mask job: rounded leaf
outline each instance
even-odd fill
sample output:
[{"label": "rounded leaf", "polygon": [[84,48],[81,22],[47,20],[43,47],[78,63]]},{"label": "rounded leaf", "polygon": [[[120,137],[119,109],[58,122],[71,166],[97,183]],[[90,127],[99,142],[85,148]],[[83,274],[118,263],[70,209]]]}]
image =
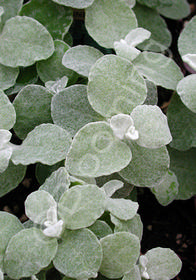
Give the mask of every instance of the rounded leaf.
[{"label": "rounded leaf", "polygon": [[132,219],[136,214],[139,207],[138,203],[136,202],[134,202],[128,199],[118,198],[120,199],[113,199],[109,198],[106,203],[106,209],[113,215],[119,219],[127,221],[128,220]]},{"label": "rounded leaf", "polygon": [[187,76],[180,81],[177,86],[177,92],[180,97],[182,101],[192,112],[196,113],[196,74],[192,74],[192,75]]},{"label": "rounded leaf", "polygon": [[22,230],[18,233],[12,237],[7,247],[4,259],[4,268],[9,277],[13,279],[17,279],[25,277],[29,277],[38,273],[43,268],[48,266],[54,257],[56,253],[58,245],[56,238],[49,238],[44,235],[41,230],[35,228],[31,228]]},{"label": "rounded leaf", "polygon": [[4,65],[13,67],[22,66],[26,67],[33,64],[39,60],[46,59],[52,55],[54,51],[54,44],[51,36],[44,26],[34,19],[29,17],[23,16],[17,16],[10,19],[6,22],[1,35],[0,40],[0,62]]},{"label": "rounded leaf", "polygon": [[160,184],[153,188],[152,187],[152,191],[160,204],[164,206],[166,206],[169,204],[177,197],[178,193],[178,188],[179,184],[176,176],[172,171],[168,171],[164,179]]},{"label": "rounded leaf", "polygon": [[57,3],[61,5],[67,6],[78,9],[82,9],[86,8],[92,4],[94,0],[52,0],[52,1]]},{"label": "rounded leaf", "polygon": [[23,3],[23,0],[0,0],[0,6],[3,8],[4,12],[2,15],[1,19],[1,23],[3,26],[5,22],[10,18],[16,16],[22,7]]},{"label": "rounded leaf", "polygon": [[117,232],[119,233],[112,234],[105,237],[100,240],[103,251],[103,258],[102,263],[100,269],[101,274],[102,274],[108,278],[114,279],[122,277],[125,273],[129,272],[134,265],[135,265],[140,253],[140,243],[138,237],[130,233],[126,232]]},{"label": "rounded leaf", "polygon": [[176,87],[179,81],[183,78],[183,74],[178,66],[172,59],[165,56],[161,54],[144,51],[132,62],[140,73],[142,75],[157,85],[164,87],[164,88],[176,90]]},{"label": "rounded leaf", "polygon": [[170,160],[166,147],[162,147],[157,149],[151,149],[142,147],[136,144],[131,143],[131,149],[133,156],[131,163],[127,167],[120,171],[120,175],[127,181],[132,184],[136,186],[145,187],[151,187],[155,186],[161,182],[168,171]]},{"label": "rounded leaf", "polygon": [[78,229],[90,226],[104,213],[105,207],[105,193],[95,185],[77,185],[66,191],[61,197],[59,201],[58,207],[58,211],[59,215],[63,220],[66,228],[74,230],[74,229]]},{"label": "rounded leaf", "polygon": [[0,64],[0,89],[5,90],[9,88],[15,84],[17,78],[19,73],[19,69],[17,68],[13,68]]},{"label": "rounded leaf", "polygon": [[110,227],[106,222],[101,220],[96,220],[98,221],[94,221],[96,222],[90,226],[89,229],[96,235],[98,239],[100,239],[108,235],[113,233],[111,228]]},{"label": "rounded leaf", "polygon": [[115,180],[110,180],[102,186],[102,188],[105,192],[107,197],[112,197],[113,194],[118,190],[122,188],[123,188],[124,184],[122,181],[118,180],[113,179]]},{"label": "rounded leaf", "polygon": [[19,138],[24,139],[31,130],[32,130],[37,126],[43,123],[52,123],[51,114],[51,107],[52,93],[44,87],[39,85],[28,85],[22,89],[16,97],[13,104],[16,111],[16,122],[14,126],[14,130]]},{"label": "rounded leaf", "polygon": [[85,46],[79,45],[69,49],[64,55],[62,61],[62,63],[65,67],[70,69],[74,71],[83,76],[88,77],[91,68],[96,61],[104,55],[101,52],[95,48],[89,46]]},{"label": "rounded leaf", "polygon": [[70,47],[64,42],[59,40],[55,40],[54,42],[55,50],[52,56],[46,60],[40,61],[36,64],[37,72],[40,78],[44,83],[48,81],[53,81],[58,80],[63,77],[66,76],[70,79],[74,78],[74,72],[69,69],[65,68],[62,64],[62,59],[64,54]]},{"label": "rounded leaf", "polygon": [[14,125],[16,118],[16,113],[14,108],[8,97],[6,96],[2,90],[0,90],[0,109],[1,107],[0,116],[0,129],[10,130]]},{"label": "rounded leaf", "polygon": [[32,192],[27,198],[25,202],[25,212],[29,219],[31,219],[34,223],[43,225],[42,224],[47,220],[47,214],[48,210],[52,207],[56,208],[57,206],[57,204],[51,194],[50,195],[47,191],[41,190],[37,190],[39,191]]},{"label": "rounded leaf", "polygon": [[15,165],[10,161],[8,166],[6,170],[2,173],[0,173],[0,197],[4,196],[6,194],[12,190],[16,188],[23,179],[25,175],[26,171],[26,166],[20,165]]},{"label": "rounded leaf", "polygon": [[3,269],[3,260],[6,248],[11,237],[23,229],[23,226],[17,217],[9,213],[2,211],[0,211],[0,229],[1,227],[0,236],[0,270]]},{"label": "rounded leaf", "polygon": [[147,257],[147,262],[146,266],[148,275],[149,275],[150,279],[172,279],[180,272],[182,265],[182,263],[178,256],[170,249],[166,248],[161,248],[157,247],[148,251],[145,255],[146,259]]},{"label": "rounded leaf", "polygon": [[70,149],[67,156],[66,163],[67,168],[70,173],[77,176],[96,177],[104,175],[108,175],[115,172],[119,171],[129,164],[132,156],[131,152],[128,146],[124,143],[118,140],[113,134],[113,132],[108,123],[104,122],[97,122],[93,123],[88,124],[78,131],[74,138]]},{"label": "rounded leaf", "polygon": [[26,165],[31,164],[36,162],[40,162],[44,164],[52,165],[64,159],[65,159],[68,150],[71,143],[71,137],[67,131],[53,124],[41,124],[29,133],[21,145],[14,149],[12,156],[12,160],[14,164],[20,164]]},{"label": "rounded leaf", "polygon": [[70,132],[73,137],[79,129],[90,122],[101,120],[104,118],[93,110],[88,101],[87,96],[87,87],[84,85],[74,85],[69,87],[54,95],[52,99],[51,107],[51,111],[53,122],[58,125]]},{"label": "rounded leaf", "polygon": [[89,76],[88,91],[88,98],[90,103],[94,110],[95,110],[105,117],[110,117],[119,113],[130,114],[134,107],[144,102],[146,98],[147,94],[147,90],[145,82],[136,69],[130,62],[120,57],[113,55],[107,55],[97,61],[91,69]]},{"label": "rounded leaf", "polygon": [[97,238],[90,230],[86,229],[79,229],[81,230],[69,231],[65,231],[62,237],[62,240],[58,247],[58,250],[53,262],[56,269],[67,276],[67,277],[74,278],[78,279],[95,278],[100,267],[102,259],[102,249],[100,243]]},{"label": "rounded leaf", "polygon": [[[106,48],[113,48],[113,44],[115,41],[119,41],[127,35],[129,31],[137,27],[137,20],[135,15],[131,8],[127,4],[125,1],[118,0],[114,1],[110,0],[104,1],[106,0],[95,0],[91,6],[86,9],[85,20],[85,24],[88,32],[93,39],[100,45]],[[120,24],[118,23],[120,19]],[[108,34],[108,36],[105,35]]]},{"label": "rounded leaf", "polygon": [[[20,12],[21,17],[22,16],[26,16],[31,17],[35,19],[45,26],[50,33],[54,39],[63,39],[64,33],[65,35],[68,31],[72,23],[73,19],[72,11],[71,8],[65,7],[58,8],[60,6],[51,1],[45,0],[31,0],[31,1],[25,4]],[[58,29],[55,23],[58,22]]]},{"label": "rounded leaf", "polygon": [[158,12],[165,17],[170,18],[175,20],[179,20],[186,17],[190,14],[190,8],[189,3],[185,0],[172,0],[171,3],[171,5],[167,6],[163,5],[162,7],[158,7]]},{"label": "rounded leaf", "polygon": [[159,148],[168,144],[171,142],[172,138],[169,128],[167,120],[167,117],[164,115],[159,107],[155,105],[154,106],[150,105],[139,105],[132,111],[131,116],[134,122],[134,125],[136,129],[139,133],[139,138],[140,139],[136,140],[137,144],[143,147],[154,149],[152,148]]}]

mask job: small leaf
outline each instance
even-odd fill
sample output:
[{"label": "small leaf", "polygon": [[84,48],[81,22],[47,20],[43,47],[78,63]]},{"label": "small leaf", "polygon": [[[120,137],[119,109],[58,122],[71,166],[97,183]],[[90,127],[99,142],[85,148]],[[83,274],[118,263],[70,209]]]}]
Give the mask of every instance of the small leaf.
[{"label": "small leaf", "polygon": [[101,120],[104,118],[93,110],[88,101],[87,96],[87,89],[85,85],[74,85],[65,89],[58,93],[53,96],[51,105],[52,117],[54,123],[69,131],[73,137],[79,129],[90,122]]},{"label": "small leaf", "polygon": [[159,148],[166,145],[171,142],[172,138],[169,128],[167,120],[167,117],[164,115],[159,107],[155,105],[154,106],[150,105],[139,105],[132,111],[131,116],[134,122],[134,124],[136,129],[139,133],[139,138],[136,140],[137,144],[143,147],[154,149],[152,148]]},{"label": "small leaf", "polygon": [[45,60],[40,61],[36,64],[37,72],[41,80],[45,83],[48,81],[55,81],[65,76],[67,76],[70,80],[75,79],[75,74],[69,69],[65,68],[62,64],[62,59],[64,54],[70,47],[64,42],[59,40],[55,40],[54,42],[55,50],[52,56],[49,58]]},{"label": "small leaf", "polygon": [[69,231],[65,231],[62,237],[62,240],[58,247],[58,250],[53,262],[56,269],[68,277],[79,279],[84,279],[95,278],[101,264],[102,258],[102,249],[100,243],[95,235],[90,230],[86,229],[79,229],[81,230]]},{"label": "small leaf", "polygon": [[30,131],[34,129],[37,126],[43,123],[48,123],[52,122],[51,115],[51,107],[52,93],[44,87],[39,85],[28,85],[22,89],[16,97],[13,104],[16,111],[16,122],[14,126],[14,130],[19,138],[24,139]]},{"label": "small leaf", "polygon": [[138,203],[136,202],[134,202],[128,199],[118,198],[120,199],[113,199],[109,198],[106,202],[106,208],[110,213],[116,217],[121,220],[125,220],[126,221],[132,219],[136,214],[139,207]]},{"label": "small leaf", "polygon": [[58,245],[56,238],[49,238],[44,235],[41,230],[35,228],[26,229],[22,230],[18,233],[12,237],[7,247],[4,259],[4,265],[5,271],[10,278],[17,279],[25,277],[29,277],[38,273],[43,268],[48,266],[54,257],[56,253]]},{"label": "small leaf", "polygon": [[111,220],[114,225],[115,225],[114,232],[120,232],[124,231],[129,232],[136,235],[140,240],[141,241],[143,233],[143,225],[139,214],[137,214],[131,219],[126,221],[121,219],[116,218],[116,217],[111,215]]},{"label": "small leaf", "polygon": [[182,265],[181,261],[177,255],[171,250],[167,248],[161,248],[157,247],[148,251],[145,255],[147,259],[147,265],[146,263],[147,272],[149,275],[150,279],[172,279],[180,272]]},{"label": "small leaf", "polygon": [[92,4],[94,0],[52,0],[52,1],[57,3],[61,5],[67,6],[78,9],[82,9],[86,8]]},{"label": "small leaf", "polygon": [[20,164],[26,165],[37,162],[40,162],[44,164],[52,165],[64,159],[65,159],[68,150],[71,143],[71,138],[67,131],[53,124],[41,124],[29,133],[21,145],[16,148],[13,152],[12,156],[12,160],[14,164]]},{"label": "small leaf", "polygon": [[177,197],[178,193],[178,188],[179,184],[176,176],[172,171],[168,171],[168,172],[164,178],[164,179],[160,184],[153,188],[152,187],[152,191],[160,204],[164,206],[166,206],[169,204]]},{"label": "small leaf", "polygon": [[0,270],[4,269],[3,268],[3,260],[6,248],[11,237],[23,229],[23,226],[17,217],[9,213],[2,211],[0,211],[0,226],[1,230],[0,235]]},{"label": "small leaf", "polygon": [[192,74],[184,78],[178,83],[177,88],[177,92],[180,97],[182,101],[192,112],[196,113],[196,74]]},{"label": "small leaf", "polygon": [[131,152],[128,146],[124,143],[118,140],[113,134],[113,132],[108,123],[104,122],[97,122],[93,123],[90,123],[86,125],[81,129],[77,133],[74,138],[70,149],[67,156],[66,163],[67,168],[70,173],[77,176],[96,177],[104,175],[108,175],[115,172],[119,171],[126,166],[127,166],[131,159]]},{"label": "small leaf", "polygon": [[178,83],[183,77],[183,75],[180,69],[177,65],[172,59],[165,56],[161,54],[143,51],[133,62],[133,63],[137,69],[140,73],[141,74],[149,80],[153,82],[157,85],[164,87],[164,88],[176,90],[176,87]]},{"label": "small leaf", "polygon": [[0,90],[0,109],[1,107],[0,116],[0,129],[10,130],[14,125],[16,117],[15,109],[14,108],[8,97],[6,96],[2,90]]},{"label": "small leaf", "polygon": [[17,78],[19,73],[19,69],[17,68],[13,68],[0,64],[0,89],[5,90],[9,88],[15,84]]},{"label": "small leaf", "polygon": [[167,113],[169,127],[173,138],[171,144],[170,142],[170,146],[176,149],[183,151],[190,149],[192,147],[196,147],[196,113],[194,113],[185,106],[182,102],[180,98],[177,94],[174,94],[169,105]]},{"label": "small leaf", "polygon": [[108,235],[113,233],[111,228],[110,227],[106,222],[101,220],[96,220],[98,221],[94,221],[96,222],[90,226],[89,229],[96,235],[98,239],[100,239]]},{"label": "small leaf", "polygon": [[179,20],[186,17],[190,14],[190,7],[187,1],[185,0],[175,0],[171,1],[171,6],[165,6],[165,5],[158,7],[158,12],[165,17],[170,18],[175,20]]},{"label": "small leaf", "polygon": [[64,89],[67,85],[68,81],[68,77],[67,76],[63,76],[62,78],[56,81],[48,81],[45,83],[45,87],[49,90],[54,94],[58,93],[63,90],[64,90]]},{"label": "small leaf", "polygon": [[130,114],[134,107],[138,105],[143,103],[145,99],[147,94],[147,90],[145,82],[136,69],[130,62],[118,56],[112,55],[107,55],[97,61],[91,69],[89,77],[88,89],[88,98],[90,103],[94,110],[95,110],[105,117],[110,117],[119,113]]},{"label": "small leaf", "polygon": [[177,199],[184,199],[182,200],[188,199],[195,195],[196,195],[196,174],[195,170],[196,162],[196,149],[194,148],[184,152],[178,151],[174,149],[169,148],[170,159],[171,161],[170,167],[177,177],[179,184],[179,190],[178,194]]},{"label": "small leaf", "polygon": [[57,207],[57,204],[51,194],[50,195],[47,191],[41,190],[37,190],[39,191],[32,192],[27,198],[25,202],[25,212],[26,214],[34,223],[43,225],[44,223],[47,219],[47,214],[48,210],[52,207]]},{"label": "small leaf", "polygon": [[39,190],[43,190],[51,194],[55,200],[56,201],[58,202],[61,196],[64,192],[68,190],[70,184],[70,180],[69,175],[67,171],[64,167],[61,167],[55,171],[47,178],[45,182],[39,189]]},{"label": "small leaf", "polygon": [[140,146],[135,143],[131,143],[131,149],[133,156],[131,163],[127,167],[120,171],[120,175],[127,181],[132,184],[136,186],[145,187],[151,187],[155,186],[161,182],[166,174],[168,170],[169,166],[169,155],[165,146],[157,149],[153,149],[145,148]]},{"label": "small leaf", "polygon": [[37,61],[42,59],[46,59],[52,55],[54,51],[54,46],[53,41],[51,36],[45,28],[37,21],[32,18],[24,16],[23,17],[17,16],[8,20],[5,25],[2,32],[0,39],[0,62],[4,65],[13,67],[22,66],[28,66],[33,64]]},{"label": "small leaf", "polygon": [[105,192],[107,196],[107,197],[111,197],[117,190],[122,188],[124,185],[125,184],[121,181],[117,180],[111,180],[109,181],[102,186],[102,188]]},{"label": "small leaf", "polygon": [[65,67],[70,69],[74,71],[83,76],[88,77],[91,68],[99,58],[101,58],[103,55],[100,51],[95,48],[89,46],[85,46],[79,45],[69,49],[64,55],[62,61],[62,63]]},{"label": "small leaf", "polygon": [[[125,1],[118,0],[114,1],[110,0],[105,1],[103,0],[95,0],[91,6],[86,9],[85,24],[88,32],[93,39],[100,45],[106,48],[113,48],[114,41],[118,41],[123,38],[127,35],[129,31],[137,27],[137,20],[134,13]],[[120,23],[119,25],[119,19],[122,19]],[[108,34],[108,36],[105,35]]]},{"label": "small leaf", "polygon": [[140,252],[140,243],[138,237],[130,233],[126,232],[121,232],[112,234],[105,237],[100,240],[103,251],[103,258],[102,263],[100,269],[101,274],[109,278],[118,278],[122,277],[125,273],[129,272],[138,259]]},{"label": "small leaf", "polygon": [[23,179],[25,175],[26,171],[26,166],[20,165],[15,165],[10,161],[8,166],[6,170],[2,173],[0,173],[0,197],[1,197],[8,193],[12,190],[16,188]]},{"label": "small leaf", "polygon": [[139,49],[152,51],[155,52],[161,52],[165,50],[170,46],[172,37],[167,27],[167,25],[163,18],[160,16],[156,10],[142,5],[137,4],[133,9],[136,15],[138,22],[138,26],[146,29],[151,32],[151,38],[147,40],[139,45],[138,46]]},{"label": "small leaf", "polygon": [[[185,26],[185,27],[181,33],[178,40],[178,48],[183,60],[189,64],[195,71],[196,69],[196,64],[195,60],[196,54],[196,37],[195,33],[196,25],[196,16],[194,16]],[[187,42],[189,42],[188,46],[187,43]]]},{"label": "small leaf", "polygon": [[[51,1],[45,0],[31,0],[31,1],[25,4],[20,12],[21,17],[22,16],[26,16],[31,17],[35,19],[45,26],[50,33],[54,39],[63,39],[63,37],[68,31],[72,23],[73,19],[72,11],[71,9],[67,7],[63,7],[59,8],[59,5],[58,5]],[[58,22],[58,28],[56,28],[55,22]]]},{"label": "small leaf", "polygon": [[83,186],[78,185],[73,187],[65,192],[61,197],[58,206],[58,211],[59,215],[63,220],[66,228],[74,230],[74,229],[78,229],[90,226],[104,213],[105,207],[105,193],[95,185],[81,185]]}]

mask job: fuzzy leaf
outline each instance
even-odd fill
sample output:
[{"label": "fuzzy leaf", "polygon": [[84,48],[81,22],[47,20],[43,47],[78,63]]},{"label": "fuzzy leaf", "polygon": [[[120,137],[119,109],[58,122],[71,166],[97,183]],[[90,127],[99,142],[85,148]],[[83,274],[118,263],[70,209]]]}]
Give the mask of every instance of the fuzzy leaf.
[{"label": "fuzzy leaf", "polygon": [[74,47],[73,47],[66,52],[63,57],[62,62],[62,63],[65,67],[70,69],[74,71],[83,76],[88,77],[91,68],[96,61],[104,55],[101,52],[95,48],[89,46],[85,46],[79,45]]},{"label": "fuzzy leaf", "polygon": [[182,102],[177,94],[175,94],[172,98],[167,112],[168,122],[173,139],[171,143],[170,142],[170,146],[176,149],[183,151],[190,149],[192,147],[196,147],[196,113],[194,113],[187,108]]},{"label": "fuzzy leaf", "polygon": [[154,51],[157,52],[161,52],[165,50],[170,46],[171,42],[171,35],[164,20],[163,19],[158,13],[156,10],[142,5],[137,4],[134,8],[134,11],[136,15],[138,22],[138,26],[146,29],[151,32],[151,37],[143,43],[137,46],[140,48],[144,50]]},{"label": "fuzzy leaf", "polygon": [[54,42],[55,50],[52,56],[46,60],[40,61],[36,64],[37,71],[40,78],[44,83],[48,81],[53,81],[58,80],[66,75],[70,80],[75,79],[74,76],[75,74],[69,69],[65,68],[62,64],[62,59],[64,54],[70,47],[64,42],[59,40],[55,40]]},{"label": "fuzzy leaf", "polygon": [[11,238],[11,239],[6,250],[4,261],[4,265],[5,271],[10,278],[17,279],[25,277],[29,277],[36,274],[43,268],[48,266],[55,255],[57,250],[58,244],[56,238],[49,238],[44,235],[41,230],[34,228],[26,229],[22,230]]},{"label": "fuzzy leaf", "polygon": [[86,229],[79,229],[81,230],[69,231],[65,231],[62,237],[62,242],[59,244],[57,253],[53,261],[55,268],[59,271],[64,274],[68,277],[79,279],[84,279],[95,278],[99,269],[102,259],[102,249],[100,243],[97,238],[90,230]]},{"label": "fuzzy leaf", "polygon": [[147,87],[147,96],[145,102],[144,100],[144,104],[149,105],[157,105],[158,103],[158,96],[157,89],[156,85],[152,82],[148,80],[145,80]]},{"label": "fuzzy leaf", "polygon": [[[45,26],[50,33],[54,39],[63,39],[63,37],[68,31],[72,23],[73,19],[72,11],[71,8],[65,7],[58,8],[60,6],[51,1],[45,0],[31,0],[31,1],[25,4],[20,12],[21,17],[22,16],[26,16],[31,17],[35,19]],[[58,29],[55,23],[58,22]]]},{"label": "fuzzy leaf", "polygon": [[46,191],[42,190],[37,190],[39,191],[32,192],[27,198],[25,202],[25,212],[26,214],[34,223],[43,225],[42,224],[47,220],[47,213],[51,206],[52,207],[57,207],[57,204],[54,199],[52,195]]},{"label": "fuzzy leaf", "polygon": [[4,11],[4,13],[1,18],[1,25],[3,26],[8,19],[12,17],[16,16],[21,9],[23,4],[23,0],[0,0],[0,6],[3,7]]},{"label": "fuzzy leaf", "polygon": [[134,122],[134,125],[136,129],[139,133],[139,137],[137,141],[136,139],[137,144],[143,147],[154,149],[152,148],[159,148],[166,145],[171,142],[172,138],[167,121],[167,117],[164,115],[159,107],[155,105],[154,106],[150,105],[139,105],[132,111],[131,116]]},{"label": "fuzzy leaf", "polygon": [[17,217],[9,213],[2,211],[0,211],[0,229],[1,227],[0,236],[0,270],[4,269],[3,268],[3,259],[7,245],[12,236],[13,236],[17,233],[23,229],[23,226]]},{"label": "fuzzy leaf", "polygon": [[125,221],[116,217],[111,215],[111,220],[114,225],[115,225],[114,232],[120,232],[124,231],[129,232],[136,235],[140,240],[141,241],[143,233],[143,225],[139,214],[136,214],[132,219]]},{"label": "fuzzy leaf", "polygon": [[157,247],[148,251],[145,255],[147,259],[147,265],[146,263],[147,270],[148,276],[149,274],[150,279],[172,279],[180,272],[182,265],[181,261],[177,255],[171,250],[167,248],[161,248]]},{"label": "fuzzy leaf", "polygon": [[106,204],[106,209],[113,215],[119,219],[127,221],[128,220],[132,219],[136,214],[139,207],[138,203],[136,202],[134,202],[128,199],[118,198],[120,199],[114,199],[108,198]]},{"label": "fuzzy leaf", "polygon": [[74,230],[90,226],[104,213],[105,207],[105,193],[95,185],[81,185],[83,186],[78,185],[73,187],[65,192],[61,197],[58,206],[58,212],[60,216],[63,220],[66,228]]},{"label": "fuzzy leaf", "polygon": [[12,160],[14,164],[20,164],[26,165],[37,162],[40,162],[44,164],[52,165],[64,159],[65,159],[68,150],[71,143],[71,138],[67,131],[53,124],[41,124],[29,133],[21,145],[16,148],[13,152],[12,156]]},{"label": "fuzzy leaf", "polygon": [[54,95],[52,99],[51,107],[52,115],[53,122],[58,125],[67,130],[73,137],[79,129],[90,122],[101,120],[104,118],[94,111],[90,105],[87,96],[87,89],[85,85],[74,85],[69,87]]},{"label": "fuzzy leaf", "polygon": [[177,88],[177,92],[180,97],[182,101],[192,112],[196,113],[196,74],[192,74],[184,78],[178,83]]},{"label": "fuzzy leaf", "polygon": [[179,184],[179,190],[178,194],[177,199],[184,199],[182,200],[188,199],[195,195],[196,195],[196,174],[195,170],[196,162],[196,149],[194,148],[184,152],[179,151],[170,148],[169,150],[170,158],[171,162],[170,167],[177,177]]},{"label": "fuzzy leaf", "polygon": [[51,174],[49,178],[47,178],[45,182],[39,189],[39,190],[43,190],[46,191],[52,195],[55,200],[56,201],[58,202],[62,194],[67,190],[68,190],[70,184],[70,180],[69,175],[64,167],[61,167],[55,171]]},{"label": "fuzzy leaf", "polygon": [[122,188],[124,184],[122,181],[116,180],[111,180],[109,181],[102,186],[102,188],[105,192],[107,196],[107,197],[111,197],[117,190]]},{"label": "fuzzy leaf", "polygon": [[88,95],[89,101],[92,107],[98,112],[102,115],[106,117],[110,117],[119,113],[130,114],[134,107],[144,102],[147,95],[147,90],[145,82],[136,69],[131,63],[124,59],[118,56],[111,55],[107,55],[97,61],[91,69],[89,77],[88,90]]},{"label": "fuzzy leaf", "polygon": [[90,123],[88,124],[78,131],[74,138],[70,149],[67,156],[66,163],[67,168],[70,173],[77,176],[96,177],[104,175],[108,175],[115,172],[119,171],[126,166],[127,166],[131,159],[131,152],[128,146],[124,143],[118,140],[113,134],[113,132],[108,123],[104,122],[96,122],[94,123]]},{"label": "fuzzy leaf", "polygon": [[54,51],[54,44],[51,36],[48,32],[46,28],[37,21],[32,18],[24,16],[17,16],[8,20],[5,25],[2,32],[0,39],[0,62],[4,65],[13,67],[22,66],[28,66],[33,64],[39,60],[46,59],[52,55]]},{"label": "fuzzy leaf", "polygon": [[[110,0],[105,1],[103,0],[95,0],[92,5],[88,8],[86,10],[85,24],[88,32],[93,39],[100,45],[106,48],[113,48],[113,43],[125,37],[129,32],[131,30],[137,27],[137,20],[133,11],[129,7],[125,1],[118,0],[114,1]],[[119,23],[119,19],[121,19],[120,25]],[[105,35],[108,34],[108,36]]]},{"label": "fuzzy leaf", "polygon": [[13,68],[0,64],[0,89],[5,90],[9,88],[15,84],[17,78],[19,73],[19,69],[17,68]]},{"label": "fuzzy leaf", "polygon": [[8,166],[6,170],[2,173],[0,173],[0,197],[4,196],[6,194],[12,190],[16,188],[23,179],[25,175],[26,171],[26,166],[20,165],[15,165],[10,161]]},{"label": "fuzzy leaf", "polygon": [[169,170],[164,178],[164,179],[160,184],[153,188],[152,187],[152,191],[160,204],[164,206],[166,206],[169,204],[177,197],[178,193],[178,188],[179,184],[176,176],[173,172]]},{"label": "fuzzy leaf", "polygon": [[61,5],[67,6],[78,9],[82,9],[86,8],[92,4],[94,0],[52,0],[52,1],[57,3]]},{"label": "fuzzy leaf", "polygon": [[101,220],[96,220],[98,221],[94,221],[96,222],[90,226],[89,229],[96,235],[98,239],[100,239],[108,235],[113,233],[111,228],[110,227],[106,222]]},{"label": "fuzzy leaf", "polygon": [[139,268],[137,265],[134,265],[132,269],[131,268],[130,272],[126,273],[123,277],[122,280],[141,280],[141,278]]},{"label": "fuzzy leaf", "polygon": [[126,232],[117,232],[119,233],[112,234],[105,237],[100,240],[103,251],[103,258],[102,263],[100,269],[101,274],[109,278],[118,278],[122,277],[125,273],[129,272],[138,259],[140,252],[140,243],[138,237],[130,233]]},{"label": "fuzzy leaf", "polygon": [[120,175],[127,181],[132,184],[136,186],[145,187],[151,187],[155,186],[161,182],[166,174],[168,170],[169,166],[169,155],[165,146],[157,149],[150,149],[142,147],[136,144],[132,143],[131,145],[131,149],[133,156],[131,163],[127,167],[120,171]]},{"label": "fuzzy leaf", "polygon": [[51,107],[52,93],[44,87],[39,85],[28,85],[22,89],[19,93],[14,100],[14,107],[16,111],[16,122],[14,126],[14,130],[19,138],[24,139],[30,131],[34,129],[37,126],[43,123],[52,123],[51,114]]},{"label": "fuzzy leaf", "polygon": [[171,3],[171,5],[167,6],[162,6],[158,7],[158,12],[165,17],[170,18],[176,20],[181,19],[187,17],[190,13],[190,8],[188,2],[185,0],[172,0]]},{"label": "fuzzy leaf", "polygon": [[164,87],[164,88],[176,90],[176,87],[178,83],[183,77],[183,75],[180,69],[177,65],[172,59],[165,56],[161,54],[143,51],[133,62],[140,74],[141,74],[149,80],[153,82],[157,85]]},{"label": "fuzzy leaf", "polygon": [[14,125],[16,118],[16,113],[14,108],[8,97],[6,96],[2,90],[0,90],[0,109],[1,107],[0,116],[0,129],[10,130]]}]

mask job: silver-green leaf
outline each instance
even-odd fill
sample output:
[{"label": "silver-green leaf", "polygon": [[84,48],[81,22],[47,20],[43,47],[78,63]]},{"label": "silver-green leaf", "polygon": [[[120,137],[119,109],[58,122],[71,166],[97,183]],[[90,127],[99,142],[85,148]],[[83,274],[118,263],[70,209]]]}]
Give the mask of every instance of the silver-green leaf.
[{"label": "silver-green leaf", "polygon": [[0,116],[0,129],[10,130],[14,125],[16,118],[16,113],[12,103],[11,103],[9,99],[4,93],[1,89],[0,91],[0,109],[1,107]]}]

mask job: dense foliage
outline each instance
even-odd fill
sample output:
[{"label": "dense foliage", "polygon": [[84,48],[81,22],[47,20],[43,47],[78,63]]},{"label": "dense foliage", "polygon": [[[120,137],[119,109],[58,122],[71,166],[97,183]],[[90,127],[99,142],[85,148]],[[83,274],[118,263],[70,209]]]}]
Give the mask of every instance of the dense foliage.
[{"label": "dense foliage", "polygon": [[[24,178],[27,166],[31,164],[36,164],[36,177],[41,187],[28,196],[25,202],[25,213],[29,220],[22,224],[17,217],[4,211],[0,211],[0,279],[46,279],[55,268],[57,280],[72,278],[80,280],[99,277],[112,279],[133,280],[149,279],[154,280],[169,280],[175,277],[180,271],[182,264],[178,256],[168,248],[154,247],[144,255],[140,255],[140,242],[142,238],[143,226],[138,211],[139,206],[133,195],[133,190],[143,187],[149,188],[162,206],[166,206],[176,199],[187,199],[196,194],[196,176],[195,172],[196,160],[196,86],[196,15],[187,23],[178,39],[178,51],[190,74],[185,76],[174,60],[170,48],[172,37],[163,17],[176,20],[184,18],[190,14],[190,9],[186,0],[145,0],[83,0],[31,0],[24,4],[22,0],[0,0],[0,198],[15,189]],[[74,37],[73,26],[73,12],[85,14],[83,25],[90,44],[72,46]],[[172,96],[166,115],[158,105],[158,89],[167,90]],[[16,144],[20,138],[21,144]]]}]

